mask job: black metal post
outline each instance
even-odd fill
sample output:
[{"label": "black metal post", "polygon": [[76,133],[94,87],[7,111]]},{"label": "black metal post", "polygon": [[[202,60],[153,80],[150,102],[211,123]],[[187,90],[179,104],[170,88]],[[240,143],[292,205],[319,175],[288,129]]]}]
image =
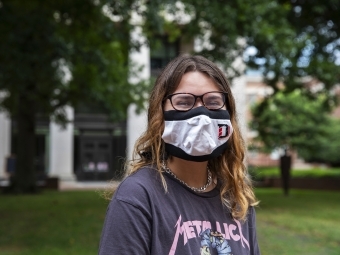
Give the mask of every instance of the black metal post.
[{"label": "black metal post", "polygon": [[282,186],[284,191],[284,195],[288,197],[289,191],[290,184],[289,186],[290,181],[291,163],[291,156],[287,153],[287,149],[286,148],[285,153],[280,159],[280,166],[281,174]]}]

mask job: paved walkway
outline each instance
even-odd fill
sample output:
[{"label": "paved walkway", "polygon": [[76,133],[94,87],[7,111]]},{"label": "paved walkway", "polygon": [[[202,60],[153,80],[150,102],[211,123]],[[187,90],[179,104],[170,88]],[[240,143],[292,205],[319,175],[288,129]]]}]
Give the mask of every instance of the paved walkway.
[{"label": "paved walkway", "polygon": [[101,190],[109,188],[116,188],[119,184],[120,182],[118,181],[96,182],[88,182],[70,181],[59,181],[59,190],[63,191],[68,190]]},{"label": "paved walkway", "polygon": [[[120,181],[103,181],[99,182],[99,181],[95,182],[87,181],[88,182],[71,181],[67,181],[59,180],[58,186],[58,190],[62,191],[71,190],[102,190],[110,188],[116,188],[120,183]],[[9,180],[7,179],[0,179],[0,187],[5,187],[9,185]]]}]

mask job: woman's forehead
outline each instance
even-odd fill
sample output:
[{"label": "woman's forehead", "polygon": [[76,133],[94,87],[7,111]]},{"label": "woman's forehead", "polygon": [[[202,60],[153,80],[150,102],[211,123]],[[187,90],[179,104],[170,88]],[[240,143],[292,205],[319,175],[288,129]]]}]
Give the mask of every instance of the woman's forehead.
[{"label": "woman's forehead", "polygon": [[201,94],[212,91],[221,91],[220,86],[217,85],[216,81],[206,74],[201,72],[195,71],[191,71],[193,72],[188,72],[183,75],[180,80],[178,85],[177,86],[172,92],[173,93],[186,93]]}]

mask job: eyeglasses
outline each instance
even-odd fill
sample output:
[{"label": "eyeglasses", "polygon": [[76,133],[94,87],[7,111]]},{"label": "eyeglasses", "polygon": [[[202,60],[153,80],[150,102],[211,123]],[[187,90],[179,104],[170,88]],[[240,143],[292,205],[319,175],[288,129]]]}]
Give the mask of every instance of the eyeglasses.
[{"label": "eyeglasses", "polygon": [[174,109],[178,111],[187,111],[191,110],[194,106],[196,102],[197,98],[200,98],[203,104],[207,109],[212,110],[218,110],[225,106],[227,96],[227,92],[220,92],[214,91],[212,92],[208,92],[198,96],[194,95],[190,93],[177,93],[169,95],[164,100],[169,99]]}]

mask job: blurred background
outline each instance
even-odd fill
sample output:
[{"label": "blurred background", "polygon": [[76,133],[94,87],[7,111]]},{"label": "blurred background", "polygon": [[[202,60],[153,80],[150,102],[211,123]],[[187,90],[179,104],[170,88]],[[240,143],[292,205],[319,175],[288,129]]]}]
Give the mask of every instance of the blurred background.
[{"label": "blurred background", "polygon": [[106,189],[109,181],[115,187],[126,174],[124,167],[126,159],[131,159],[134,142],[145,129],[148,92],[158,74],[169,61],[180,54],[200,54],[217,63],[225,72],[230,81],[238,112],[238,118],[248,150],[245,162],[254,181],[257,195],[262,202],[258,210],[258,227],[260,246],[263,254],[340,254],[340,203],[340,106],[340,1],[270,0],[239,0],[227,1],[185,0],[181,1],[159,0],[72,0],[68,1],[34,0],[0,0],[0,190],[0,254],[96,254],[107,203],[96,190]]}]

